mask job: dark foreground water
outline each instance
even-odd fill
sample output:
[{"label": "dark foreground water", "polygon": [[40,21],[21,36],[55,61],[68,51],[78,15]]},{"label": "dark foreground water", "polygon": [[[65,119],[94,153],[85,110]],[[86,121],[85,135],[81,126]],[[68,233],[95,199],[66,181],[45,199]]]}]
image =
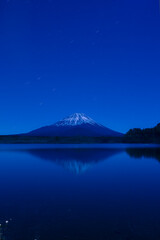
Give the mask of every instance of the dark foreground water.
[{"label": "dark foreground water", "polygon": [[152,145],[108,145],[105,147],[98,145],[101,149],[97,148],[92,149],[92,144],[88,150],[84,145],[80,149],[76,148],[72,149],[56,149],[51,145],[0,145],[0,240],[59,240],[63,239],[68,240],[86,240],[90,239],[103,240],[160,240],[160,147]]}]

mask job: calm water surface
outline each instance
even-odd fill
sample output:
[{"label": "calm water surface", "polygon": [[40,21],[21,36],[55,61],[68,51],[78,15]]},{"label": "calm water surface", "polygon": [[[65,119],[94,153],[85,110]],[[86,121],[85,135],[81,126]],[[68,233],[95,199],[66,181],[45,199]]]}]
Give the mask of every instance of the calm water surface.
[{"label": "calm water surface", "polygon": [[64,145],[63,147],[51,145],[0,145],[0,240],[59,240],[63,239],[74,240],[95,240],[135,240],[160,240],[160,149],[158,145],[109,145],[105,146],[101,145],[95,146],[91,145],[87,146],[83,145],[79,149],[77,145],[67,147]]}]

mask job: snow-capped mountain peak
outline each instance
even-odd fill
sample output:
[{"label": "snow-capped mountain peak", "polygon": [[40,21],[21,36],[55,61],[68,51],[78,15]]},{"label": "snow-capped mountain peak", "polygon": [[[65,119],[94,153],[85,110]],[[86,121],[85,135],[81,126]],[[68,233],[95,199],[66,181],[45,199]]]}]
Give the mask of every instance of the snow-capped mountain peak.
[{"label": "snow-capped mountain peak", "polygon": [[75,126],[85,124],[90,124],[94,125],[96,124],[95,121],[83,113],[75,113],[61,120],[54,124],[56,126]]},{"label": "snow-capped mountain peak", "polygon": [[27,135],[34,136],[50,136],[75,137],[84,136],[91,137],[106,136],[110,137],[117,136],[121,136],[122,134],[115,131],[95,122],[95,121],[83,113],[75,113],[51,125],[42,127],[34,130],[28,133],[27,134]]}]

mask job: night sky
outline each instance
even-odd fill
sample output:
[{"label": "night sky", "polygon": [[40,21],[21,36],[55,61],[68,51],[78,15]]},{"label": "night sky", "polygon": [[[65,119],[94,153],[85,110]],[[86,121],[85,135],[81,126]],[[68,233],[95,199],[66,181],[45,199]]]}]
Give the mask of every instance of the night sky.
[{"label": "night sky", "polygon": [[25,132],[42,126],[51,124],[75,112],[83,112],[98,122],[120,132],[125,132],[134,127],[152,127],[160,121],[160,21],[159,0],[136,0],[132,1],[126,0],[40,0],[0,0],[0,134],[9,134]]}]

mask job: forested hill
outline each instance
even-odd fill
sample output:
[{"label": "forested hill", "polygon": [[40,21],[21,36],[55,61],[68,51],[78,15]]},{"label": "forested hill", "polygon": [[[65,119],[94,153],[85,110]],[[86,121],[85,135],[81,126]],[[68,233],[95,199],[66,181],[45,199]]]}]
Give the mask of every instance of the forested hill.
[{"label": "forested hill", "polygon": [[125,135],[125,141],[129,142],[146,143],[160,143],[160,123],[155,126],[156,127],[151,128],[147,128],[143,129],[138,128],[130,129]]}]

